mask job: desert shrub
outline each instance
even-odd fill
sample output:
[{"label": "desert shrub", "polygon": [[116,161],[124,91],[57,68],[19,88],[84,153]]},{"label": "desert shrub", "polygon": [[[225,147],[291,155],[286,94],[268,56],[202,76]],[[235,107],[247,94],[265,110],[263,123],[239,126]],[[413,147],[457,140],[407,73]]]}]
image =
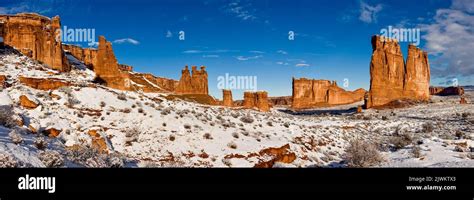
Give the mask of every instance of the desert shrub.
[{"label": "desert shrub", "polygon": [[43,137],[37,137],[34,141],[33,143],[36,148],[40,150],[42,150],[46,148],[47,146],[47,141],[45,141]]},{"label": "desert shrub", "polygon": [[412,156],[415,158],[420,158],[422,156],[420,147],[418,146],[414,146],[411,151]]},{"label": "desert shrub", "polygon": [[100,107],[105,107],[106,105],[106,103],[102,101],[100,103]]},{"label": "desert shrub", "polygon": [[227,146],[232,149],[237,149],[237,144],[233,142],[230,142],[230,144],[229,142]]},{"label": "desert shrub", "polygon": [[140,131],[138,127],[133,127],[125,130],[125,144],[127,145],[131,145],[132,142],[134,142],[138,141],[138,138],[140,134]]},{"label": "desert shrub", "polygon": [[170,141],[175,141],[175,139],[176,139],[174,135],[170,135],[169,138]]},{"label": "desert shrub", "polygon": [[238,139],[239,138],[239,134],[237,132],[233,132],[232,135],[233,137]]},{"label": "desert shrub", "polygon": [[0,125],[8,128],[12,128],[12,127],[16,126],[16,123],[13,117],[12,118],[13,114],[14,116],[13,107],[9,106],[0,106]]},{"label": "desert shrub", "polygon": [[189,124],[185,124],[183,125],[185,129],[191,129],[191,125]]},{"label": "desert shrub", "polygon": [[254,119],[249,115],[245,115],[247,116],[243,116],[240,118],[240,122],[241,121],[245,123],[253,123]]},{"label": "desert shrub", "polygon": [[210,133],[206,133],[202,136],[206,139],[210,139],[209,140],[213,139]]},{"label": "desert shrub", "polygon": [[239,117],[239,113],[237,112],[232,112],[231,115],[233,118],[238,118]]},{"label": "desert shrub", "polygon": [[18,144],[17,145],[22,143],[23,142],[23,138],[22,138],[21,134],[19,134],[16,130],[12,130],[9,134],[9,136],[14,144]]},{"label": "desert shrub", "polygon": [[290,127],[290,123],[289,122],[285,122],[283,125],[284,127],[289,128]]},{"label": "desert shrub", "polygon": [[382,162],[384,160],[383,159],[375,144],[364,141],[358,140],[355,140],[351,141],[348,148],[346,149],[344,157],[349,167],[368,167],[376,165]]},{"label": "desert shrub", "polygon": [[273,123],[270,121],[269,120],[266,124],[271,127],[272,125],[273,127]]},{"label": "desert shrub", "polygon": [[120,93],[117,95],[117,99],[124,101],[128,100],[127,99],[127,97],[125,93]]},{"label": "desert shrub", "polygon": [[161,115],[167,115],[171,113],[172,108],[170,107],[168,107],[166,108],[161,111]]},{"label": "desert shrub", "polygon": [[382,116],[382,120],[386,121],[387,119],[388,121],[388,117],[386,116]]},{"label": "desert shrub", "polygon": [[389,139],[389,143],[393,145],[396,151],[397,150],[403,148],[408,145],[413,143],[413,139],[411,135],[407,133],[403,133],[405,134],[402,134],[390,137]]},{"label": "desert shrub", "polygon": [[17,160],[13,157],[8,154],[2,153],[0,153],[0,168],[14,168],[19,167],[19,164]]},{"label": "desert shrub", "polygon": [[39,158],[46,167],[51,168],[56,168],[60,167],[64,165],[64,161],[63,157],[59,152],[55,151],[44,151],[40,153],[39,154]]},{"label": "desert shrub", "polygon": [[426,133],[430,133],[433,132],[434,128],[434,127],[433,123],[429,122],[427,122],[423,124],[422,127],[422,131]]},{"label": "desert shrub", "polygon": [[132,110],[129,108],[125,108],[124,110],[123,108],[123,113],[131,113]]},{"label": "desert shrub", "polygon": [[68,151],[66,155],[69,160],[73,162],[87,167],[98,168],[115,168],[124,166],[124,162],[122,158],[117,154],[102,154],[95,148],[88,148],[80,146],[80,147]]}]

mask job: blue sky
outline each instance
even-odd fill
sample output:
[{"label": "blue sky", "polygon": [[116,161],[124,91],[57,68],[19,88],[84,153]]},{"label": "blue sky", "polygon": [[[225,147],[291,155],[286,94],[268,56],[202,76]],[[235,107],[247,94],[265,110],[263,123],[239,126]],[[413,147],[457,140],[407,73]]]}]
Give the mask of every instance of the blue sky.
[{"label": "blue sky", "polygon": [[[391,1],[373,0],[348,0],[344,1],[324,0],[163,0],[154,1],[148,0],[3,0],[0,4],[0,13],[11,14],[22,12],[36,12],[51,17],[59,14],[63,26],[71,28],[94,28],[97,36],[102,34],[110,41],[115,41],[113,45],[117,57],[120,63],[131,65],[139,72],[150,72],[158,76],[179,79],[181,70],[186,65],[206,65],[209,76],[209,88],[212,95],[221,99],[221,92],[217,87],[217,77],[227,74],[237,76],[257,76],[258,90],[267,90],[271,96],[291,95],[291,77],[302,77],[335,80],[342,86],[345,78],[350,81],[347,89],[369,88],[369,67],[371,52],[370,37],[388,26],[411,28],[418,28],[422,30],[420,47],[429,51],[432,71],[432,85],[448,84],[456,77],[460,84],[473,84],[474,60],[466,51],[474,50],[474,45],[467,47],[474,42],[474,2],[467,0],[423,0],[414,2],[410,0]],[[244,90],[234,90],[234,98],[241,98]],[[295,31],[295,41],[288,40],[288,31]],[[408,42],[401,42],[402,50],[406,57]],[[178,31],[185,31],[185,40],[181,41],[178,37]],[[86,42],[79,45],[86,46]]]}]

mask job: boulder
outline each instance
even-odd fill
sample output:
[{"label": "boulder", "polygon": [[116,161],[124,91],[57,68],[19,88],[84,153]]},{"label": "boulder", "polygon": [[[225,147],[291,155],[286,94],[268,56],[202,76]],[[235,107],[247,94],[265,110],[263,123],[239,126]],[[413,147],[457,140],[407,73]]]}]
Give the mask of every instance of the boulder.
[{"label": "boulder", "polygon": [[290,146],[291,145],[287,144],[283,146],[276,148],[267,148],[262,150],[258,153],[260,157],[264,157],[264,160],[262,160],[253,167],[257,168],[269,168],[273,167],[276,162],[287,163],[292,163],[297,158],[295,153],[291,152],[290,151]]},{"label": "boulder", "polygon": [[20,105],[23,107],[27,109],[34,109],[38,107],[39,105],[39,103],[33,98],[31,96],[29,97],[26,95],[22,95],[19,97]]},{"label": "boulder", "polygon": [[44,130],[43,133],[44,134],[48,136],[48,137],[52,137],[56,138],[55,137],[59,136],[59,134],[60,134],[62,130],[60,130],[53,128],[48,128]]},{"label": "boulder", "polygon": [[446,96],[455,95],[464,95],[464,88],[459,86],[456,87],[452,86],[450,87],[430,87],[430,95]]}]

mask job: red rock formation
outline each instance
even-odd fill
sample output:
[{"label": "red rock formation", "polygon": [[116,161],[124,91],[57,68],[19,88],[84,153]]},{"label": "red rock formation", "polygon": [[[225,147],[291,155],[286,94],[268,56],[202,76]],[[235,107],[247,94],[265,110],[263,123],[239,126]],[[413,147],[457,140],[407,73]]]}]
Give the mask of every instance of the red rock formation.
[{"label": "red rock formation", "polygon": [[182,71],[182,75],[178,84],[175,91],[178,94],[203,94],[208,95],[208,75],[206,71],[204,66],[202,66],[200,70],[197,70],[197,67],[195,66],[192,67],[192,72],[191,74],[189,70],[187,65]]},{"label": "red rock formation", "polygon": [[58,16],[52,18],[52,19],[35,14],[29,14],[21,13],[23,14],[11,15],[0,15],[0,22],[4,31],[0,32],[0,37],[3,37],[4,44],[14,47],[24,54],[45,64],[54,69],[65,72],[70,71],[70,67],[66,57],[65,56],[61,44],[60,38],[58,35],[61,29],[60,20]]},{"label": "red rock formation", "polygon": [[243,107],[247,109],[256,109],[263,112],[266,112],[270,110],[270,105],[268,99],[268,93],[265,91],[259,91],[257,92],[244,92],[244,96]]},{"label": "red rock formation", "polygon": [[54,128],[50,128],[45,130],[44,129],[43,134],[48,135],[48,137],[54,137],[54,138],[58,136],[60,135],[58,134],[60,134],[62,130],[58,130]]},{"label": "red rock formation", "polygon": [[19,79],[21,83],[32,88],[34,88],[40,90],[46,90],[44,91],[51,90],[55,90],[65,86],[70,86],[71,84],[60,79],[56,79],[50,78],[48,79],[36,78],[20,77]]},{"label": "red rock formation", "polygon": [[366,91],[362,89],[359,89],[352,92],[350,91],[346,91],[343,89],[338,87],[336,81],[322,80],[315,80],[303,78],[301,79],[293,79],[293,89],[292,104],[292,108],[297,109],[301,109],[324,106],[339,105],[344,104],[348,104],[363,100]]},{"label": "red rock formation", "polygon": [[119,64],[119,66],[118,66],[120,70],[125,71],[129,71],[129,72],[133,71],[133,67],[128,65],[123,64]]},{"label": "red rock formation", "polygon": [[276,162],[287,163],[292,163],[295,159],[296,161],[296,154],[292,152],[290,152],[290,148],[289,144],[287,144],[283,146],[278,148],[267,148],[262,150],[257,154],[261,157],[263,157],[266,159],[261,161],[254,166],[256,168],[269,168],[273,167]]},{"label": "red rock formation", "polygon": [[95,49],[89,48],[82,48],[78,46],[73,45],[63,44],[63,49],[68,52],[77,59],[83,62],[89,69],[93,70],[94,63],[98,62],[97,61],[97,52],[99,52]]},{"label": "red rock formation", "polygon": [[292,96],[282,96],[280,97],[269,97],[270,104],[273,106],[291,106],[292,102]]},{"label": "red rock formation", "polygon": [[155,75],[149,74],[134,73],[130,75],[131,80],[136,83],[140,85],[143,92],[163,92],[170,93],[174,91],[178,83],[178,81],[171,79],[159,77],[153,76]]},{"label": "red rock formation", "polygon": [[397,41],[385,39],[380,36],[375,36],[371,38],[373,51],[370,66],[370,73],[371,77],[370,86],[370,90],[366,104],[366,108],[382,106],[396,100],[406,99],[413,100],[421,100],[425,101],[430,98],[429,93],[430,72],[427,54],[413,45],[409,45],[407,63],[404,62],[400,47]]},{"label": "red rock formation", "polygon": [[232,94],[232,91],[230,90],[223,90],[223,103],[222,105],[224,106],[231,107],[235,106],[233,104]]},{"label": "red rock formation", "polygon": [[89,130],[88,133],[91,137],[92,139],[91,144],[92,148],[98,149],[99,153],[108,153],[108,151],[107,144],[105,140],[97,131],[98,130]]},{"label": "red rock formation", "polygon": [[119,69],[119,65],[113,51],[111,42],[108,42],[103,36],[99,36],[99,43],[96,63],[94,65],[94,72],[96,73],[97,79],[101,81],[108,87],[121,90],[131,90],[131,84],[130,80],[129,73],[123,72]]},{"label": "red rock formation", "polygon": [[460,97],[460,104],[467,104],[467,102],[465,98],[466,97]]},{"label": "red rock formation", "polygon": [[23,95],[22,94],[19,98],[20,102],[20,105],[25,108],[30,109],[34,109],[38,107],[39,106],[38,103],[33,100],[30,100],[27,96]]},{"label": "red rock formation", "polygon": [[7,79],[5,75],[0,75],[0,88],[5,88],[6,86],[6,81]]},{"label": "red rock formation", "polygon": [[450,86],[452,87],[431,87],[429,88],[431,96],[432,95],[446,96],[453,95],[463,95],[464,93],[464,88],[462,87],[456,87]]}]

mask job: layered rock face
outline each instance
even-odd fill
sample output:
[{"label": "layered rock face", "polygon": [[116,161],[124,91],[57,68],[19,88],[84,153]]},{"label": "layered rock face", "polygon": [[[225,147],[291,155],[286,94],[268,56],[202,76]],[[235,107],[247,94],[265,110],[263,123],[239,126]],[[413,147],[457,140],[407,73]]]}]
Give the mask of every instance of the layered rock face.
[{"label": "layered rock face", "polygon": [[14,47],[24,54],[32,58],[42,62],[53,69],[65,72],[70,71],[70,66],[64,53],[62,47],[59,35],[61,27],[60,22],[60,18],[57,16],[51,19],[35,14],[18,14],[16,15],[0,15],[0,23],[2,27],[0,33],[0,37],[3,37],[4,44]]},{"label": "layered rock face", "polygon": [[431,87],[429,88],[431,96],[432,95],[448,96],[451,95],[463,95],[464,93],[464,88],[462,87],[455,87],[451,86],[453,87]]},{"label": "layered rock face", "polygon": [[78,46],[73,45],[63,44],[63,49],[68,52],[72,55],[77,59],[83,62],[89,69],[93,70],[93,67],[94,65],[97,61],[97,52],[99,52],[95,49],[89,48],[82,48]]},{"label": "layered rock face", "polygon": [[370,86],[370,91],[366,103],[366,108],[381,106],[388,104],[393,101],[403,99],[427,101],[430,97],[429,92],[430,70],[427,53],[412,45],[409,45],[406,65],[398,42],[394,40],[389,40],[379,36],[372,36],[372,44],[373,52],[370,67],[370,73],[371,77]]},{"label": "layered rock face", "polygon": [[363,100],[365,95],[366,91],[362,89],[359,89],[355,91],[347,91],[337,86],[337,84],[335,81],[323,80],[316,80],[310,79],[303,78],[299,79],[293,79],[293,87],[292,104],[292,108],[297,109],[301,109],[324,106],[339,105],[344,104],[348,104]]},{"label": "layered rock face", "polygon": [[244,92],[244,96],[243,107],[249,109],[256,109],[263,112],[266,112],[270,110],[270,105],[268,99],[268,93],[265,91],[259,91],[257,92]]},{"label": "layered rock face", "polygon": [[208,95],[208,75],[206,71],[204,66],[202,66],[198,71],[196,66],[192,66],[192,74],[189,70],[188,66],[185,66],[185,69],[182,70],[182,75],[176,88],[175,92],[178,94],[203,94]]},{"label": "layered rock face", "polygon": [[6,86],[6,81],[7,79],[5,75],[0,75],[0,89],[3,88],[7,87]]},{"label": "layered rock face", "polygon": [[131,90],[131,84],[130,80],[129,73],[122,72],[119,68],[119,65],[113,51],[111,42],[107,41],[104,36],[99,36],[99,43],[96,62],[94,65],[94,71],[98,79],[104,82],[107,87],[109,87],[121,90]]},{"label": "layered rock face", "polygon": [[223,102],[222,104],[223,106],[232,107],[234,106],[232,95],[232,91],[230,90],[223,90]]},{"label": "layered rock face", "polygon": [[70,86],[71,84],[62,80],[58,79],[49,78],[49,79],[38,78],[20,77],[19,79],[21,83],[25,85],[35,89],[47,91],[48,90],[55,90],[65,86]]}]

